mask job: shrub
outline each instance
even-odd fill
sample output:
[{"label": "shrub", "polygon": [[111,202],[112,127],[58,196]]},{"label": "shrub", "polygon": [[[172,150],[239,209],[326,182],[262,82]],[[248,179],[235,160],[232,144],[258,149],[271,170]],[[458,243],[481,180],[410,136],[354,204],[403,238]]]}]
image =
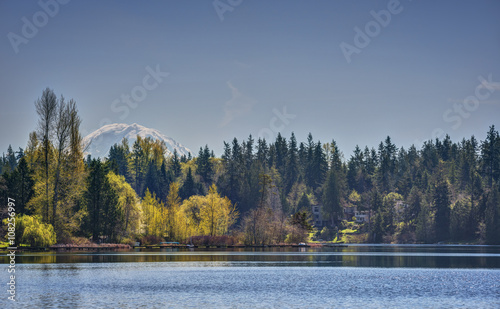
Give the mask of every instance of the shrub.
[{"label": "shrub", "polygon": [[[22,216],[16,216],[15,225],[15,244],[18,245],[24,243],[34,247],[47,247],[52,245],[56,243],[56,235],[54,229],[52,225],[43,223],[38,216],[20,215]],[[7,219],[4,219],[3,223],[7,225]]]}]

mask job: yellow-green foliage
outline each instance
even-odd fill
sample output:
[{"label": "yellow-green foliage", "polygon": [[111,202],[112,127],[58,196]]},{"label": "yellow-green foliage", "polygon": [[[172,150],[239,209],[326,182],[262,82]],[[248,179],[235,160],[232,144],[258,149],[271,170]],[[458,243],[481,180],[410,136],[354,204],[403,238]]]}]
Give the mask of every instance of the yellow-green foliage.
[{"label": "yellow-green foliage", "polygon": [[154,193],[152,195],[147,188],[144,198],[141,203],[143,215],[144,229],[144,233],[147,235],[152,235],[162,237],[164,236],[166,227],[165,224],[165,218],[167,214],[167,210],[163,203],[159,202]]},{"label": "yellow-green foliage", "polygon": [[166,230],[168,239],[172,241],[179,241],[183,239],[180,236],[182,228],[180,225],[179,211],[181,204],[181,200],[179,196],[179,186],[176,182],[170,183],[170,185],[166,203]]},{"label": "yellow-green foliage", "polygon": [[118,196],[118,206],[120,213],[122,225],[121,228],[122,232],[122,236],[126,237],[128,235],[138,233],[139,229],[141,214],[139,203],[139,199],[136,193],[130,185],[126,181],[123,175],[117,175],[110,171],[107,175],[108,180],[112,188],[114,189]]},{"label": "yellow-green foliage", "polygon": [[144,222],[144,231],[146,235],[152,235],[161,237],[165,237],[171,241],[186,241],[189,237],[197,235],[219,236],[227,234],[230,228],[236,221],[238,214],[235,207],[227,197],[220,196],[215,185],[211,186],[209,192],[206,196],[195,195],[185,200],[181,204],[178,195],[178,183],[172,183],[170,189],[166,205],[158,201],[155,195],[147,191],[142,203],[142,207]]},{"label": "yellow-green foliage", "polygon": [[[47,247],[56,243],[56,235],[53,226],[49,224],[42,223],[41,219],[37,216],[20,215],[22,216],[16,216],[15,225],[15,232],[16,236],[15,239],[16,245],[24,244],[28,244],[35,247]],[[7,219],[4,219],[4,224],[7,224]]]},{"label": "yellow-green foliage", "polygon": [[229,227],[233,225],[238,217],[238,213],[228,198],[220,196],[215,185],[211,185],[209,192],[206,196],[192,196],[183,202],[180,210],[179,223],[183,227],[184,237],[199,235],[219,236],[227,234]]},{"label": "yellow-green foliage", "polygon": [[223,235],[227,233],[230,226],[235,223],[238,214],[235,208],[227,197],[222,198],[219,194],[215,185],[211,185],[209,192],[205,197],[205,200],[200,209],[200,216],[201,218],[200,227],[204,235],[217,236]]}]

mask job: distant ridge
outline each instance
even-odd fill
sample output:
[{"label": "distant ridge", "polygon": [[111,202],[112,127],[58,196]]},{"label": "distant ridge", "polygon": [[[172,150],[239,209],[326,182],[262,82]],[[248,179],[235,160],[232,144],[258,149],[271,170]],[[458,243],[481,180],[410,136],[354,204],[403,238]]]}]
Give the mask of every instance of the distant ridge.
[{"label": "distant ridge", "polygon": [[191,151],[173,139],[167,136],[155,129],[145,127],[136,123],[131,124],[117,123],[106,125],[91,133],[83,138],[84,145],[90,144],[89,145],[85,153],[86,155],[90,154],[91,156],[96,158],[98,157],[103,158],[108,156],[109,150],[115,143],[121,143],[123,138],[127,138],[131,150],[138,134],[143,138],[150,137],[155,140],[161,140],[165,142],[167,149],[166,154],[168,155],[173,153],[174,149],[178,152],[179,156],[185,155],[187,156]]}]

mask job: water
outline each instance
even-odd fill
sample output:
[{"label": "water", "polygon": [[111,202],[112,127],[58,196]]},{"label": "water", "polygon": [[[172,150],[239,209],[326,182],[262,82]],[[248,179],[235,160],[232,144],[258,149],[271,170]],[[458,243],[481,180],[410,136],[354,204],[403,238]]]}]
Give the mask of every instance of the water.
[{"label": "water", "polygon": [[[333,248],[313,249],[307,248],[214,251],[180,250],[111,252],[105,253],[31,253],[17,254],[16,279],[17,303],[13,307],[4,291],[0,304],[0,308],[97,308],[360,308],[414,307],[435,308],[500,308],[500,247],[461,246],[351,246],[347,248]],[[7,263],[6,257],[1,257],[0,262]],[[2,280],[7,282],[7,275],[1,275]]]}]

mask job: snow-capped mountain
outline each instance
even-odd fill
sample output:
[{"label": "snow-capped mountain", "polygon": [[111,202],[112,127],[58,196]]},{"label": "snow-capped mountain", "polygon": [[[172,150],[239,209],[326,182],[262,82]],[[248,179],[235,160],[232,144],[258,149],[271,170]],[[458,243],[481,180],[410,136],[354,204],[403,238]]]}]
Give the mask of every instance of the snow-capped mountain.
[{"label": "snow-capped mountain", "polygon": [[135,123],[130,125],[121,123],[115,123],[104,126],[83,138],[84,145],[88,145],[85,155],[89,154],[93,157],[97,158],[98,157],[103,158],[108,156],[109,150],[115,143],[120,144],[123,138],[127,138],[131,150],[138,134],[143,138],[150,137],[154,140],[163,140],[165,143],[167,148],[166,155],[172,154],[175,148],[179,156],[186,155],[191,152],[190,150],[171,138],[161,133],[160,131],[142,126]]}]

